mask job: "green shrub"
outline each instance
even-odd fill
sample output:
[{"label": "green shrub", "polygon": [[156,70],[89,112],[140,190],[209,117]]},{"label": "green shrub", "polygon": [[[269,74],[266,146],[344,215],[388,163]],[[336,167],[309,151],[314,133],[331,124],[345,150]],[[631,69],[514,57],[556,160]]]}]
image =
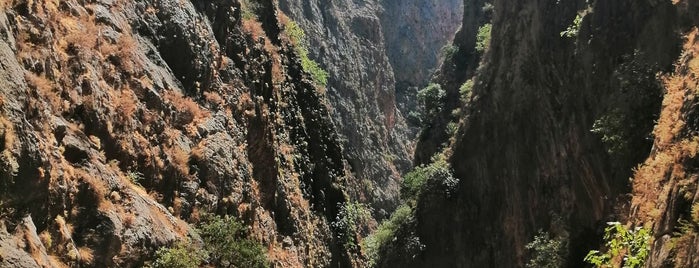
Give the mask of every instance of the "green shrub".
[{"label": "green shrub", "polygon": [[445,61],[452,58],[458,53],[459,49],[458,47],[452,44],[448,44],[441,48],[441,50],[442,56]]},{"label": "green shrub", "polygon": [[540,231],[538,235],[535,236],[533,241],[526,245],[525,247],[529,252],[530,258],[526,266],[529,268],[553,268],[564,267],[565,263],[565,256],[567,256],[567,243],[564,238],[551,238],[548,232]]},{"label": "green shrub", "polygon": [[598,267],[613,267],[613,262],[618,256],[622,256],[622,268],[634,268],[643,266],[650,251],[650,244],[651,232],[643,227],[638,227],[632,230],[629,230],[619,222],[610,222],[605,230],[604,239],[607,250],[605,253],[595,250],[590,251],[585,258],[585,261]]},{"label": "green shrub", "polygon": [[348,249],[352,248],[356,248],[357,244],[356,240],[357,236],[363,228],[371,219],[371,210],[367,205],[356,202],[351,202],[342,204],[335,221],[331,224],[336,230],[340,240],[343,242],[344,247]]},{"label": "green shrub", "polygon": [[210,263],[218,267],[247,267],[252,268],[265,267],[269,266],[265,253],[264,247],[258,242],[247,238],[247,230],[240,222],[227,215],[223,217],[217,216],[205,215],[205,220],[199,227],[199,232],[204,242],[204,248],[209,254],[209,259]]},{"label": "green shrub", "polygon": [[380,256],[381,251],[385,249],[391,241],[396,240],[396,233],[402,226],[406,226],[409,221],[413,220],[413,210],[408,204],[403,204],[396,209],[388,220],[385,221],[380,224],[376,231],[375,231],[363,241],[363,246],[366,250],[366,254],[369,261],[369,266],[374,266]]},{"label": "green shrub", "polygon": [[472,79],[469,79],[462,84],[459,89],[460,98],[462,102],[462,103],[466,103],[470,100],[472,93],[472,89],[474,84]]},{"label": "green shrub", "polygon": [[191,243],[181,242],[175,245],[175,247],[169,248],[161,248],[156,253],[156,260],[148,267],[159,268],[197,268],[203,263],[206,258],[206,252],[200,249],[193,247]]},{"label": "green shrub", "polygon": [[423,165],[416,167],[410,172],[405,175],[401,187],[401,197],[405,200],[416,200],[421,193],[427,189],[426,183],[431,180],[443,185],[448,196],[455,192],[459,181],[452,175],[450,167],[445,159],[439,159],[428,165]]},{"label": "green shrub", "polygon": [[241,3],[242,3],[242,7],[241,14],[243,19],[246,20],[257,19],[257,15],[256,14],[260,8],[260,3],[256,2],[259,0],[242,0]]},{"label": "green shrub", "polygon": [[295,22],[290,20],[285,26],[284,29],[301,60],[301,63],[303,70],[309,73],[314,81],[319,85],[326,86],[327,84],[329,74],[316,62],[308,57],[309,53],[305,43],[306,41],[306,35],[302,28]]},{"label": "green shrub", "polygon": [[429,122],[438,115],[438,113],[442,111],[444,105],[444,101],[443,101],[446,96],[446,91],[442,89],[440,85],[435,83],[431,83],[426,87],[418,91],[418,97],[423,107],[424,112],[422,120],[424,122]]},{"label": "green shrub", "polygon": [[573,21],[572,24],[568,26],[566,30],[561,32],[560,35],[562,37],[572,38],[576,38],[578,35],[582,20],[583,16],[579,13]]},{"label": "green shrub", "polygon": [[615,169],[629,169],[646,158],[652,144],[652,131],[656,123],[662,103],[663,90],[656,76],[657,66],[648,65],[638,60],[643,56],[637,53],[624,56],[624,62],[617,67],[612,75],[613,81],[611,94],[604,104],[605,108],[594,123],[590,132],[598,134],[607,151],[612,158]]},{"label": "green shrub", "polygon": [[490,45],[491,33],[492,28],[492,24],[489,23],[479,27],[478,32],[476,38],[476,44],[475,48],[479,53],[483,53]]}]

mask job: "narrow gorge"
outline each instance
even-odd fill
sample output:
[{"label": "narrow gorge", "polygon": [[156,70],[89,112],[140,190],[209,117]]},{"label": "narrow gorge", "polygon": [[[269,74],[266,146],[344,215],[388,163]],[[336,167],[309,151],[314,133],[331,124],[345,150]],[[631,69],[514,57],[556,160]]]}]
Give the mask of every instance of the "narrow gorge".
[{"label": "narrow gorge", "polygon": [[698,116],[699,58],[699,0],[361,0],[0,0],[0,267],[695,267],[699,265]]}]

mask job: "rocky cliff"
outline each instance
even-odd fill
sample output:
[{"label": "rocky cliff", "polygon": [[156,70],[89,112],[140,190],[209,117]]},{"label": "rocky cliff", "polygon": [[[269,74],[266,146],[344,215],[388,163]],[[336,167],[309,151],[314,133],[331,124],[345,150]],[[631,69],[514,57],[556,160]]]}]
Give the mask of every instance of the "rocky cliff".
[{"label": "rocky cliff", "polygon": [[[423,192],[415,206],[414,232],[422,245],[420,253],[412,258],[387,255],[384,263],[421,267],[523,267],[532,254],[524,248],[541,229],[565,243],[565,261],[562,265],[579,267],[588,250],[599,247],[605,221],[618,220],[626,213],[632,168],[649,156],[652,145],[651,132],[660,113],[664,90],[656,74],[669,72],[680,53],[682,34],[695,24],[690,15],[696,4],[691,1],[614,1],[598,0],[593,2],[575,1],[493,1],[491,42],[476,69],[470,54],[457,55],[465,65],[452,74],[442,72],[442,81],[457,81],[445,84],[447,92],[458,92],[457,86],[475,69],[472,94],[461,107],[460,127],[446,153],[458,183],[455,195],[439,187]],[[465,12],[460,38],[464,44],[472,43],[477,34],[473,30],[483,19],[483,14]],[[673,214],[666,221],[674,221],[678,212],[689,208],[686,201],[681,208],[674,208],[676,203],[669,203],[666,210],[649,209],[654,216]],[[667,251],[686,255],[693,249],[671,251],[672,243],[655,242],[654,249],[665,248],[662,260],[667,260]],[[693,186],[688,186],[679,192],[691,200]],[[435,153],[439,143],[421,145]],[[633,204],[651,200],[665,201],[663,193],[659,198],[640,199]],[[464,6],[481,6],[480,2],[468,0]],[[418,158],[419,163],[429,161],[429,154]],[[688,116],[692,114],[690,102],[685,106]],[[634,193],[638,192],[639,182],[634,180]],[[659,150],[657,129],[655,150]],[[675,189],[689,182],[677,182]],[[691,258],[681,264],[693,263]],[[684,98],[678,95],[674,103]],[[646,190],[653,187],[644,183]],[[690,245],[693,235],[686,240]],[[651,160],[659,153],[654,151]]]},{"label": "rocky cliff", "polygon": [[420,106],[417,97],[417,90],[425,87],[445,53],[449,53],[447,44],[451,41],[460,24],[464,10],[462,0],[448,0],[444,1],[424,0],[411,1],[391,0],[385,0],[381,2],[383,10],[380,16],[382,29],[386,47],[386,52],[392,67],[396,84],[396,106],[407,121],[413,136],[419,126],[413,124],[411,114],[419,111]]},{"label": "rocky cliff", "polygon": [[[436,67],[439,50],[453,34],[460,19],[460,1],[315,1],[305,0],[301,1],[279,0],[280,8],[303,28],[309,37],[308,44],[311,57],[317,60],[329,74],[327,93],[352,172],[363,184],[362,199],[372,203],[378,217],[383,217],[395,207],[398,201],[398,191],[401,174],[411,167],[414,131],[409,130],[405,120],[406,113],[416,109],[415,97],[417,93],[414,87],[408,92],[408,86],[416,87],[424,84],[429,77],[431,68]],[[400,85],[397,93],[396,84]]]},{"label": "rocky cliff", "polygon": [[[153,0],[146,1],[17,0],[0,2],[0,88],[2,164],[0,178],[0,267],[59,267],[68,266],[133,267],[152,259],[155,249],[188,239],[199,240],[190,227],[203,213],[232,214],[250,226],[251,237],[264,245],[273,264],[281,266],[349,266],[352,261],[330,226],[347,195],[345,189],[356,189],[331,117],[325,96],[303,71],[298,56],[282,29],[274,1],[262,1],[251,11],[235,0],[197,1]],[[392,116],[385,117],[386,130],[393,125]],[[383,91],[382,98],[390,99],[390,91]]]},{"label": "rocky cliff", "polygon": [[[644,227],[652,232],[650,255],[646,267],[694,267],[699,265],[699,253],[696,248],[699,222],[699,208],[697,204],[697,151],[699,147],[697,112],[697,92],[699,68],[699,42],[697,38],[697,27],[684,30],[686,34],[682,53],[677,61],[673,72],[664,77],[663,82],[665,92],[660,117],[654,129],[654,144],[650,155],[636,171],[633,177],[633,195],[627,225],[635,227]],[[677,4],[680,19],[691,25],[699,25],[696,16],[699,6],[697,2],[681,2]]]}]

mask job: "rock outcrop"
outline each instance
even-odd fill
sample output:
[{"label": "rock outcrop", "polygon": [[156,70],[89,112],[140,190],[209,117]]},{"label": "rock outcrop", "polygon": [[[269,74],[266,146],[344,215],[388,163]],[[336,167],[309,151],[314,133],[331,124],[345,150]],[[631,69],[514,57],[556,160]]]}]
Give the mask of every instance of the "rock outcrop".
[{"label": "rock outcrop", "polygon": [[418,111],[420,105],[417,99],[417,90],[426,86],[444,53],[448,53],[449,47],[444,45],[449,44],[460,25],[464,10],[463,0],[448,0],[444,1],[422,0],[411,1],[395,0],[383,0],[381,3],[383,7],[383,11],[380,16],[382,29],[386,47],[386,52],[392,67],[396,84],[396,104],[402,115],[408,119],[408,124],[411,129],[411,138],[418,126],[413,126],[409,115]]},{"label": "rock outcrop", "polygon": [[329,73],[328,94],[345,152],[353,173],[363,186],[360,198],[372,203],[378,217],[382,218],[397,205],[400,176],[411,167],[415,130],[411,130],[405,120],[407,113],[417,109],[416,88],[424,85],[438,63],[439,51],[453,34],[461,17],[461,2],[456,0],[442,1],[340,1],[320,2],[304,0],[300,1],[279,0],[281,10],[300,25],[307,33],[310,53]]},{"label": "rock outcrop", "polygon": [[[540,229],[568,242],[567,266],[579,267],[588,250],[598,247],[605,221],[617,219],[614,212],[625,211],[631,169],[648,156],[652,144],[647,138],[659,114],[662,90],[655,74],[659,72],[669,72],[680,51],[681,33],[694,24],[684,16],[678,15],[685,6],[695,6],[681,1],[612,1],[600,0],[588,3],[581,1],[565,2],[553,1],[493,1],[492,32],[490,44],[475,72],[473,94],[466,104],[454,142],[447,151],[455,175],[460,181],[457,195],[427,191],[416,205],[416,234],[424,245],[423,252],[413,259],[387,255],[387,263],[416,267],[523,267],[530,256],[525,247]],[[475,38],[473,21],[479,21],[483,15],[466,12],[461,34],[468,33],[467,44]],[[441,77],[447,81],[462,81],[469,78]],[[465,6],[480,5],[479,1],[465,1]],[[477,67],[470,65],[461,70],[462,74]],[[447,88],[447,92],[458,92],[458,88]],[[425,155],[418,161],[426,161],[431,155]],[[459,83],[445,83],[451,87]],[[473,61],[464,57],[463,62]]]},{"label": "rock outcrop", "polygon": [[363,188],[360,192],[367,193],[359,198],[372,203],[379,217],[389,212],[396,206],[398,194],[398,184],[402,172],[410,168],[411,163],[409,155],[411,143],[403,116],[396,110],[395,81],[389,60],[385,52],[386,47],[380,17],[381,7],[377,1],[314,1],[306,0],[298,1],[280,0],[279,4],[282,11],[295,21],[305,30],[311,58],[316,59],[329,74],[327,93],[345,150],[345,155],[356,178],[362,182]]},{"label": "rock outcrop", "polygon": [[[104,267],[134,267],[152,259],[155,249],[186,239],[197,240],[189,224],[197,222],[202,213],[231,214],[250,226],[252,237],[266,245],[272,263],[286,267],[349,267],[352,261],[330,226],[347,195],[344,189],[356,189],[338,138],[325,97],[303,71],[299,59],[280,26],[274,1],[259,1],[260,8],[246,11],[237,0],[195,1],[156,0],[142,1],[36,1],[16,0],[0,2],[0,130],[2,158],[0,177],[0,266],[45,267],[68,265]],[[253,18],[245,17],[242,12],[253,12]]]}]

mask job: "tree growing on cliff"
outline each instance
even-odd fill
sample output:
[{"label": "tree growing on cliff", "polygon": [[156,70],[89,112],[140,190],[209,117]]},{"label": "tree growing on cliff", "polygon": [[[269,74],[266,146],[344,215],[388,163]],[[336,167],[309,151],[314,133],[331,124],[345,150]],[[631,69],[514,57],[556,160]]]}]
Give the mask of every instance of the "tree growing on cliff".
[{"label": "tree growing on cliff", "polygon": [[244,225],[234,218],[227,215],[223,217],[208,215],[204,215],[202,222],[197,230],[201,237],[204,243],[203,248],[194,245],[190,243],[177,243],[174,247],[161,249],[156,252],[156,260],[146,267],[161,268],[192,268],[199,267],[204,263],[218,267],[229,267],[262,268],[269,266],[263,246],[257,241],[247,238],[247,231]]},{"label": "tree growing on cliff", "polygon": [[424,112],[422,120],[424,122],[430,122],[442,111],[444,103],[443,100],[446,96],[446,91],[442,89],[440,85],[435,83],[431,83],[426,87],[418,91],[418,98],[423,106],[424,108]]},{"label": "tree growing on cliff", "polygon": [[483,25],[479,27],[478,32],[476,38],[476,44],[475,48],[477,52],[482,53],[484,53],[486,50],[490,45],[491,34],[492,28],[492,24],[488,23]]},{"label": "tree growing on cliff", "polygon": [[610,222],[605,230],[604,240],[607,250],[603,252],[597,250],[593,250],[588,253],[584,260],[598,267],[617,267],[620,262],[622,268],[634,268],[643,267],[650,251],[650,245],[651,231],[642,227],[637,227],[633,229],[628,229],[619,222]]},{"label": "tree growing on cliff", "polygon": [[208,216],[204,223],[200,225],[199,232],[204,242],[204,248],[209,254],[209,261],[219,267],[234,267],[261,268],[269,266],[262,245],[258,242],[247,238],[247,230],[244,225],[232,217],[227,215],[223,217],[217,216]]},{"label": "tree growing on cliff", "polygon": [[306,46],[306,35],[302,28],[294,21],[289,20],[284,26],[284,29],[292,44],[293,44],[296,51],[301,60],[301,64],[304,71],[308,72],[316,83],[321,86],[326,86],[327,84],[329,74],[315,61],[309,58],[309,52]]}]

